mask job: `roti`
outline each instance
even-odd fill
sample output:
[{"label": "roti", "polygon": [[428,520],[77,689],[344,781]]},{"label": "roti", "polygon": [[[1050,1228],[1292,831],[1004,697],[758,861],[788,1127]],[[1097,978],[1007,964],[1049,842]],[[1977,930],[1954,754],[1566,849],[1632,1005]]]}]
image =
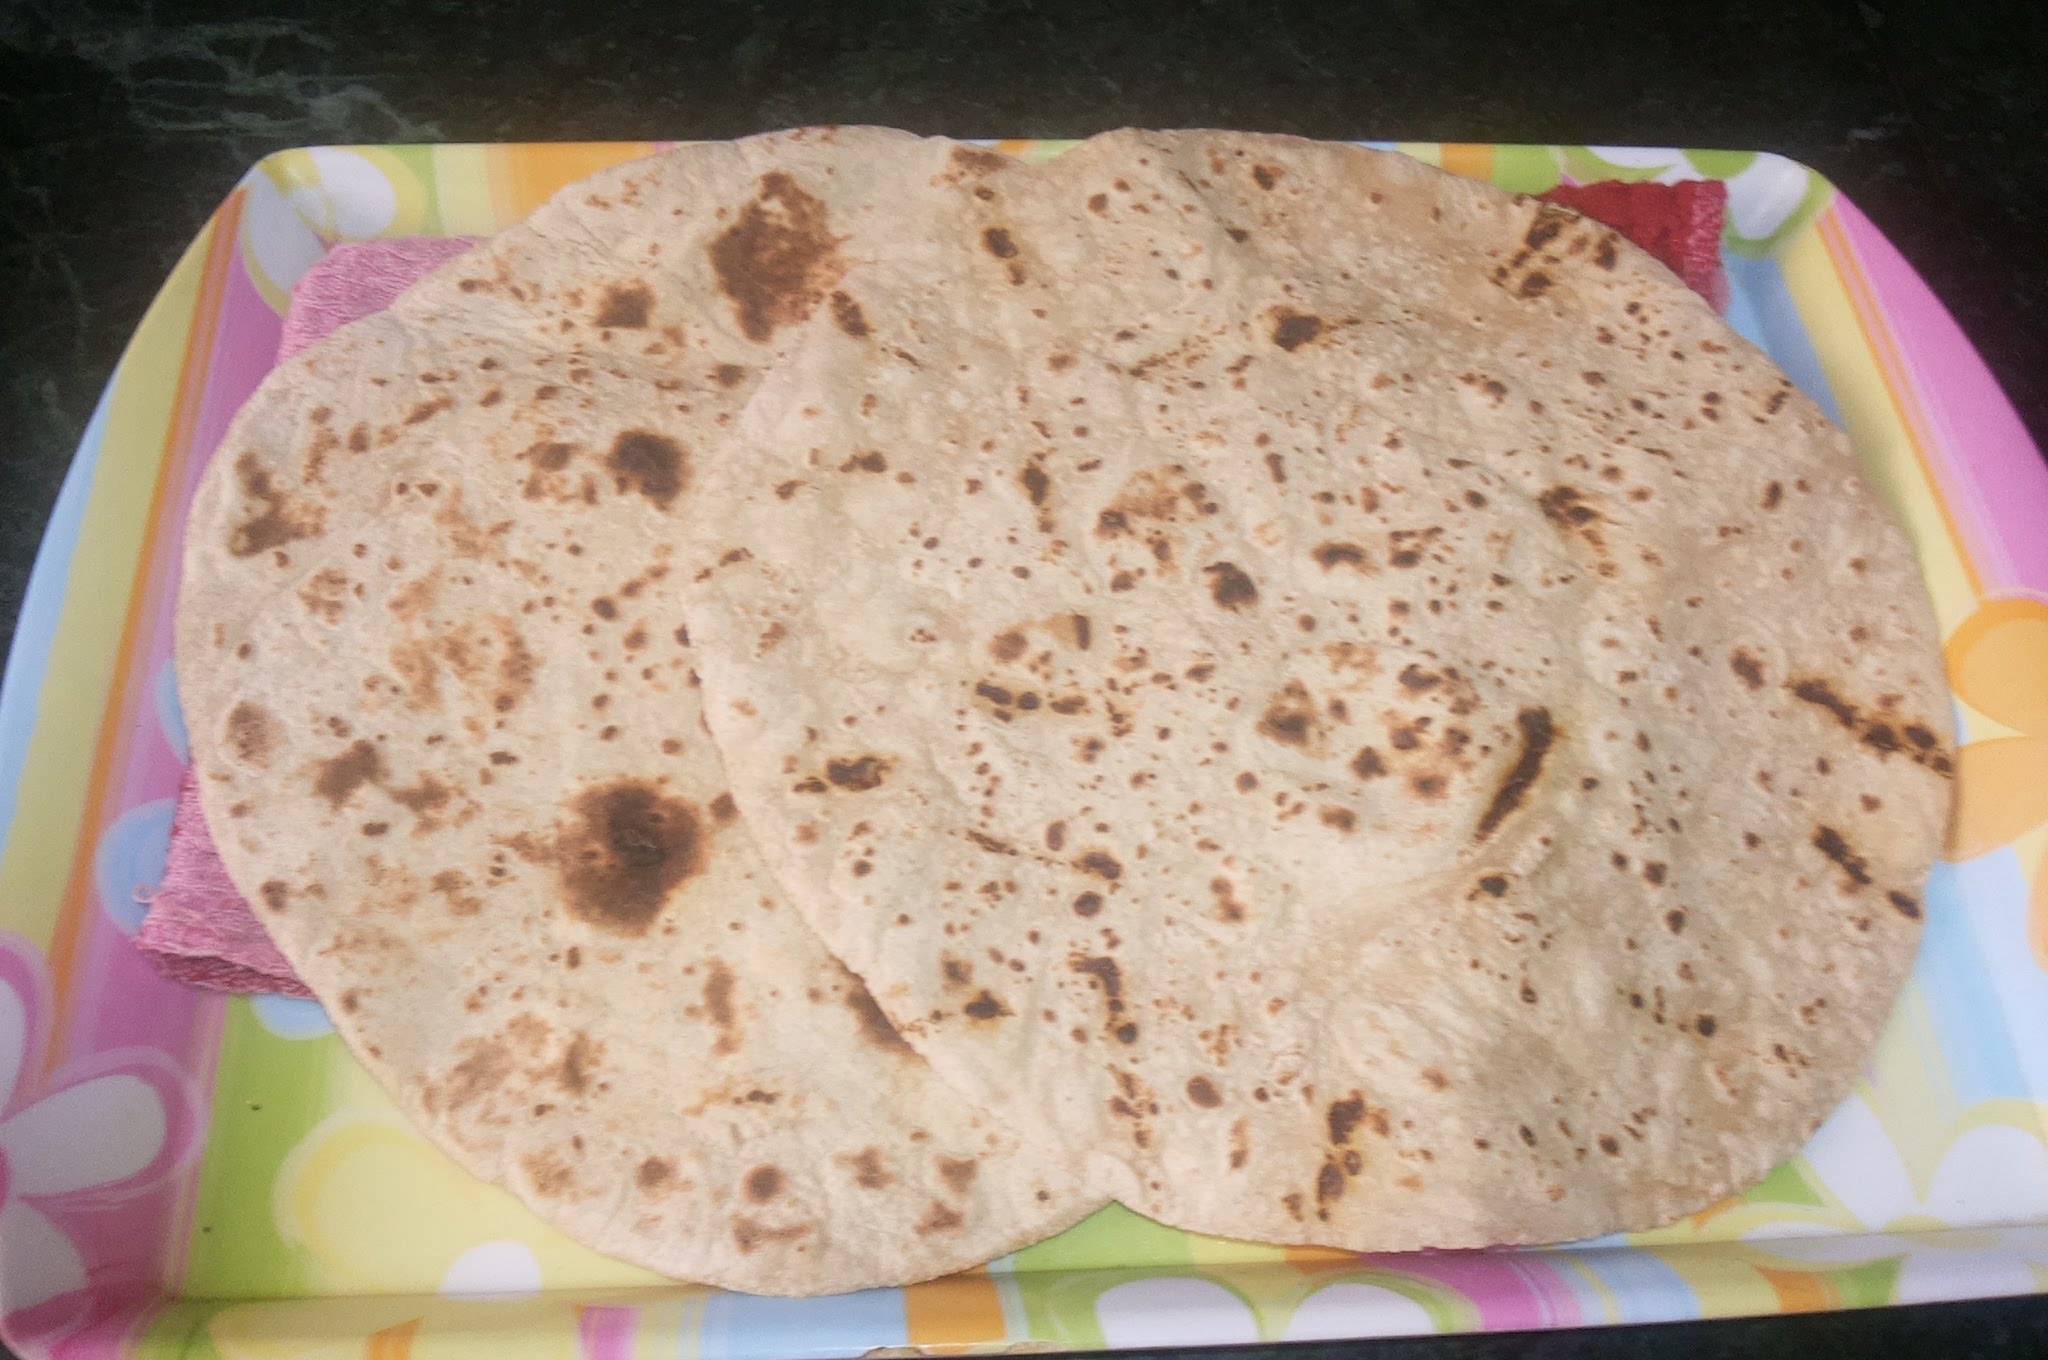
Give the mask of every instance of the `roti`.
[{"label": "roti", "polygon": [[1642,252],[1578,215],[1362,149],[1228,133],[1104,135],[1041,167],[956,150],[954,170],[903,186],[884,237],[839,218],[833,178],[792,173],[789,193],[816,197],[856,328],[813,314],[734,422],[739,456],[707,462],[688,508],[683,596],[709,721],[741,812],[778,884],[944,1080],[1015,1127],[1040,1120],[1106,1192],[1167,1223],[1232,1236],[1378,1250],[1555,1241],[1660,1224],[1752,1182],[1799,1145],[1855,1079],[1916,951],[1923,884],[1949,809],[1952,737],[1934,627],[1907,542],[1840,435],[1776,367]]},{"label": "roti", "polygon": [[[809,1294],[902,1283],[973,1265],[1059,1230],[1102,1202],[1072,1157],[973,1107],[938,1080],[785,900],[738,821],[718,752],[704,729],[680,595],[684,517],[745,403],[792,339],[790,285],[830,273],[804,228],[818,206],[792,185],[850,181],[831,197],[839,229],[877,239],[887,208],[850,183],[861,164],[946,156],[899,134],[874,132],[689,148],[593,179],[271,375],[230,429],[193,502],[177,626],[179,676],[204,808],[228,871],[368,1071],[449,1155],[590,1246],[672,1275],[757,1292]],[[828,325],[858,320],[825,288]]]}]

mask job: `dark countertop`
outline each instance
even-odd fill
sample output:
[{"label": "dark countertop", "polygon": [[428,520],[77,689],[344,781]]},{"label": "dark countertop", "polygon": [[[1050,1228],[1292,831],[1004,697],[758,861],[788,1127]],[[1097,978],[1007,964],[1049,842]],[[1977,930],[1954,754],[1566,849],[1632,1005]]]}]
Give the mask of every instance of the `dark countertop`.
[{"label": "dark countertop", "polygon": [[[323,6],[19,1],[0,6],[0,404],[0,650],[6,646],[44,520],[88,415],[125,341],[177,255],[247,166],[270,150],[314,143],[726,137],[805,122],[874,122],[965,136],[1078,136],[1122,124],[1231,126],[1339,138],[1647,144],[1777,150],[1822,170],[1875,220],[1954,311],[2042,445],[2048,436],[2048,15],[2030,0],[1699,4],[1683,12],[1604,1],[1383,0],[1372,5],[1190,0],[1168,9],[995,0],[850,1],[837,5],[516,0],[491,8],[454,0],[358,0],[328,17]],[[1811,1317],[1536,1336],[1417,1339],[1373,1348],[1383,1357],[1901,1355],[2033,1356],[2048,1353],[2048,1306],[2036,1299]]]}]

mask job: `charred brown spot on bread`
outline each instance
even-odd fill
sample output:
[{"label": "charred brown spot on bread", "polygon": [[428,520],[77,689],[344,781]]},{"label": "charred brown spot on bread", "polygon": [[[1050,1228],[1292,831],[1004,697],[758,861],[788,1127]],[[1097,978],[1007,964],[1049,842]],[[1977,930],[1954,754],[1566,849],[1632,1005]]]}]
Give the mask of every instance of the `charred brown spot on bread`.
[{"label": "charred brown spot on bread", "polygon": [[983,245],[987,252],[998,259],[1011,259],[1017,256],[1018,249],[1009,231],[1001,227],[988,227],[982,234]]},{"label": "charred brown spot on bread", "polygon": [[1518,291],[1519,296],[1526,298],[1536,298],[1547,292],[1554,282],[1549,275],[1540,270],[1532,270],[1522,278]]},{"label": "charred brown spot on bread", "polygon": [[736,1014],[733,1004],[735,981],[732,971],[721,960],[713,959],[708,966],[701,990],[704,1013],[718,1033],[713,1052],[722,1055],[737,1052],[739,1045]]},{"label": "charred brown spot on bread", "polygon": [[1550,713],[1546,708],[1535,707],[1522,709],[1516,717],[1522,741],[1520,754],[1475,827],[1474,840],[1485,839],[1513,812],[1521,805],[1540,774],[1546,757],[1553,745],[1557,735]]},{"label": "charred brown spot on bread", "polygon": [[1073,913],[1083,917],[1091,917],[1099,913],[1103,904],[1103,899],[1100,893],[1088,891],[1076,896],[1072,904]]},{"label": "charred brown spot on bread", "polygon": [[784,1186],[784,1178],[780,1168],[770,1164],[761,1164],[748,1171],[743,1180],[743,1190],[748,1200],[757,1204],[769,1202],[779,1196]]},{"label": "charred brown spot on bread", "polygon": [[954,1209],[937,1200],[932,1200],[924,1216],[915,1224],[915,1231],[920,1235],[957,1230],[964,1221],[961,1215]]},{"label": "charred brown spot on bread", "polygon": [[290,895],[288,885],[278,879],[269,879],[260,885],[259,894],[267,908],[274,912],[282,912],[287,908]]},{"label": "charred brown spot on bread", "polygon": [[880,1149],[873,1147],[867,1147],[854,1154],[843,1156],[837,1159],[854,1173],[855,1183],[862,1188],[872,1190],[883,1189],[894,1183],[896,1178],[886,1169]]},{"label": "charred brown spot on bread", "polygon": [[960,1010],[970,1020],[998,1020],[1016,1013],[996,1000],[994,994],[984,986],[979,993],[975,993],[975,999]]},{"label": "charred brown spot on bread", "polygon": [[1271,338],[1273,343],[1284,351],[1292,352],[1313,341],[1323,332],[1325,324],[1322,318],[1283,307],[1276,310]]},{"label": "charred brown spot on bread", "polygon": [[732,389],[745,379],[747,371],[743,366],[732,363],[724,363],[716,367],[711,374],[713,381],[723,388]]},{"label": "charred brown spot on bread", "polygon": [[910,1055],[912,1050],[860,980],[848,971],[841,999],[857,1021],[863,1038],[878,1049],[902,1056]]},{"label": "charred brown spot on bread", "polygon": [[1826,825],[1817,825],[1810,843],[1839,868],[1852,885],[1858,888],[1869,885],[1872,881],[1866,858],[1858,855],[1837,829]]},{"label": "charred brown spot on bread", "polygon": [[1357,1126],[1366,1118],[1367,1108],[1362,1096],[1355,1093],[1345,1099],[1331,1103],[1326,1110],[1326,1125],[1329,1141],[1334,1145],[1342,1146],[1350,1142],[1351,1137]]},{"label": "charred brown spot on bread", "polygon": [[1286,172],[1281,167],[1255,163],[1251,170],[1252,177],[1262,190],[1271,191]]},{"label": "charred brown spot on bread", "polygon": [[997,660],[1005,662],[1014,661],[1022,656],[1028,645],[1028,639],[1023,632],[1012,629],[997,635],[989,644],[989,651]]},{"label": "charred brown spot on bread", "polygon": [[881,473],[886,471],[888,466],[886,458],[881,452],[871,450],[848,457],[838,466],[838,470],[843,473],[856,472]]},{"label": "charred brown spot on bread", "polygon": [[1221,1097],[1212,1083],[1205,1077],[1199,1075],[1188,1079],[1184,1088],[1188,1098],[1194,1104],[1203,1108],[1217,1108],[1221,1103]]},{"label": "charred brown spot on bread", "polygon": [[282,738],[280,726],[274,716],[262,706],[243,700],[231,710],[227,719],[225,735],[229,754],[237,763],[267,769]]},{"label": "charred brown spot on bread", "polygon": [[1254,580],[1233,562],[1219,561],[1206,566],[1203,570],[1210,578],[1212,599],[1218,607],[1234,611],[1257,602],[1259,594]]},{"label": "charred brown spot on bread", "polygon": [[640,329],[649,326],[653,303],[653,292],[645,283],[636,282],[631,284],[607,286],[593,320],[595,326],[601,329]]},{"label": "charred brown spot on bread", "polygon": [[1050,479],[1043,467],[1034,461],[1026,465],[1019,473],[1019,479],[1024,487],[1033,506],[1042,506],[1047,498],[1050,486]]},{"label": "charred brown spot on bread", "polygon": [[243,497],[257,506],[257,512],[231,530],[226,544],[231,555],[243,559],[280,548],[284,544],[318,535],[324,527],[325,511],[319,504],[300,501],[274,488],[270,473],[251,451],[239,455],[235,464],[237,485]]},{"label": "charred brown spot on bread", "polygon": [[1074,863],[1075,867],[1092,876],[1113,881],[1121,876],[1122,866],[1115,857],[1104,851],[1091,851],[1080,856]]},{"label": "charred brown spot on bread", "polygon": [[851,792],[864,792],[880,786],[886,779],[893,765],[892,761],[878,755],[864,755],[853,759],[833,759],[828,761],[825,768],[825,780],[834,787]]},{"label": "charred brown spot on bread", "polygon": [[979,1167],[978,1160],[973,1158],[951,1158],[942,1156],[935,1159],[935,1165],[940,1177],[955,1195],[965,1196],[977,1177]]},{"label": "charred brown spot on bread", "polygon": [[340,755],[321,763],[314,778],[313,791],[337,810],[364,785],[380,782],[387,774],[383,759],[377,747],[367,740],[358,740]]},{"label": "charred brown spot on bread", "polygon": [[646,933],[676,887],[702,870],[705,850],[696,808],[649,782],[628,779],[593,788],[578,796],[570,811],[575,822],[561,837],[555,864],[562,880],[565,907],[580,920],[614,933],[637,936]]},{"label": "charred brown spot on bread", "polygon": [[687,477],[686,454],[677,442],[663,435],[643,430],[634,430],[618,435],[606,460],[619,492],[636,491],[657,507],[666,508],[683,488]]},{"label": "charred brown spot on bread", "polygon": [[830,294],[831,311],[834,321],[841,331],[854,338],[865,338],[873,332],[858,301],[844,291],[836,290]]},{"label": "charred brown spot on bread", "polygon": [[1480,878],[1477,883],[1479,890],[1490,896],[1498,898],[1505,894],[1508,884],[1507,879],[1500,875],[1488,875]]},{"label": "charred brown spot on bread", "polygon": [[1364,747],[1356,754],[1350,764],[1350,769],[1361,781],[1383,776],[1387,772],[1385,764],[1378,752],[1374,748]]},{"label": "charred brown spot on bread", "polygon": [[1325,542],[1314,549],[1311,556],[1327,572],[1342,564],[1359,570],[1365,570],[1369,565],[1367,553],[1355,544],[1336,542]]},{"label": "charred brown spot on bread", "polygon": [[1730,668],[1750,690],[1760,689],[1764,682],[1761,662],[1758,658],[1743,649],[1737,648],[1730,655],[1729,660]]},{"label": "charred brown spot on bread", "polygon": [[597,1066],[602,1047],[580,1031],[574,1035],[565,1049],[555,1075],[556,1083],[564,1090],[572,1094],[581,1094],[590,1086],[592,1070]]},{"label": "charred brown spot on bread", "polygon": [[797,1241],[809,1235],[813,1231],[809,1225],[799,1224],[771,1227],[747,1216],[739,1215],[730,1220],[734,1244],[743,1255],[749,1255],[763,1247]]},{"label": "charred brown spot on bread", "polygon": [[845,269],[837,254],[839,240],[828,232],[825,204],[802,189],[788,172],[774,171],[761,176],[756,199],[740,208],[732,225],[712,240],[707,249],[718,285],[732,305],[735,318],[747,339],[760,343],[770,340],[778,328],[804,321]]},{"label": "charred brown spot on bread", "polygon": [[521,1164],[534,1191],[542,1198],[561,1198],[575,1185],[574,1169],[555,1152],[547,1150],[523,1157]]},{"label": "charred brown spot on bread", "polygon": [[658,1192],[669,1186],[675,1179],[675,1169],[672,1162],[658,1157],[648,1157],[636,1169],[635,1180],[641,1190],[650,1193]]},{"label": "charred brown spot on bread", "polygon": [[1886,896],[1889,904],[1910,920],[1920,920],[1923,914],[1920,902],[1914,897],[1901,891],[1889,891]]},{"label": "charred brown spot on bread", "polygon": [[723,823],[730,822],[736,815],[736,805],[730,793],[725,791],[714,798],[709,805],[709,810],[714,820]]},{"label": "charred brown spot on bread", "polygon": [[1793,682],[1789,687],[1794,696],[1804,702],[1826,710],[1842,727],[1852,729],[1856,726],[1858,715],[1856,707],[1836,694],[1828,682],[1822,679],[1804,679]]}]

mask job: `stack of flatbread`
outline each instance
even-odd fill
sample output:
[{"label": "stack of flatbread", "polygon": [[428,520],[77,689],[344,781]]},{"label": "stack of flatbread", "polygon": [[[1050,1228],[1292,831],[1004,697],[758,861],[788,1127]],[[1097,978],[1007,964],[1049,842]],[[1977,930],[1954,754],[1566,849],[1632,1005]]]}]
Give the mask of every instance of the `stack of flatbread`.
[{"label": "stack of flatbread", "polygon": [[1950,790],[1951,727],[1932,623],[1909,547],[1841,436],[1771,363],[1640,250],[1576,214],[1355,147],[1227,133],[1109,133],[1041,166],[944,140],[844,128],[687,147],[598,176],[271,375],[227,435],[193,505],[179,617],[178,667],[208,819],[230,873],[369,1070],[451,1156],[590,1245],[681,1277],[779,1294],[901,1283],[972,1265],[1057,1231],[1112,1198],[1171,1225],[1239,1238],[1381,1250],[1561,1240],[1661,1223],[1759,1178],[1843,1097],[1911,962]]}]

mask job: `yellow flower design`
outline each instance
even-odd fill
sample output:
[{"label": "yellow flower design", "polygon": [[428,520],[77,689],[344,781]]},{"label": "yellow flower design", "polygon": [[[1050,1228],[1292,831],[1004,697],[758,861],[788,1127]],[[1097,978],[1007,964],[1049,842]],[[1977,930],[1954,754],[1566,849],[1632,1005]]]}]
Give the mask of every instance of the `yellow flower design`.
[{"label": "yellow flower design", "polygon": [[2003,730],[1963,745],[1957,753],[1957,796],[1947,856],[1954,861],[1968,860],[2011,844],[2032,873],[2027,935],[2037,964],[2048,971],[2048,837],[2048,604],[2028,597],[1988,601],[1962,623],[1946,645],[1950,681],[1958,697],[1989,724],[1971,724],[1974,730]]}]

